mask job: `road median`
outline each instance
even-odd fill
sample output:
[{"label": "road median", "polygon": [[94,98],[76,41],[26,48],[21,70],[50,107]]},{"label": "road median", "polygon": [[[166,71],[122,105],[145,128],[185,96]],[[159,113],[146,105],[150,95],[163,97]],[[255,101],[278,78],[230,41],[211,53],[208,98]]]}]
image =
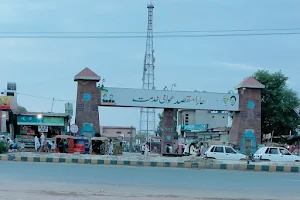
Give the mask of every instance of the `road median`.
[{"label": "road median", "polygon": [[225,161],[209,160],[203,159],[199,161],[190,161],[186,160],[182,161],[171,161],[173,160],[165,161],[137,160],[131,160],[127,158],[122,159],[122,156],[115,156],[114,158],[80,157],[76,156],[60,157],[51,157],[43,155],[36,155],[32,156],[28,155],[24,156],[21,155],[1,154],[0,159],[2,161],[27,162],[40,162],[55,163],[78,164],[107,165],[121,165],[125,166],[146,167],[154,167],[177,168],[202,169],[234,170],[247,171],[279,172],[283,172],[300,173],[300,165],[292,165],[276,164],[272,163],[268,164],[264,163],[252,163],[248,164],[244,161],[238,162],[233,163],[229,161]]}]

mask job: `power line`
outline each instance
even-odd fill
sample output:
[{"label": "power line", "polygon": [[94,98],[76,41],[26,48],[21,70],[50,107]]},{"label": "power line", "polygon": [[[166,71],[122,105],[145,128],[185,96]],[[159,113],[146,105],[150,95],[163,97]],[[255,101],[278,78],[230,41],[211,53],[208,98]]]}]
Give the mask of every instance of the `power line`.
[{"label": "power line", "polygon": [[[136,31],[26,31],[22,32],[12,31],[0,31],[0,34],[145,34],[148,32]],[[152,32],[155,34],[176,33],[205,33],[211,32],[209,33],[218,32],[245,32],[266,31],[285,31],[300,30],[299,26],[294,28],[266,28],[246,29],[238,29],[208,30],[192,30],[166,31],[162,31]]]},{"label": "power line", "polygon": [[[0,39],[136,39],[140,38],[144,39],[147,36],[133,35],[126,36],[128,35],[108,36],[98,36],[100,35],[92,36],[85,35],[77,36],[68,35],[64,36],[43,35],[35,35],[31,36],[21,35],[16,36],[4,35],[0,35]],[[155,35],[152,37],[159,38],[193,38],[212,37],[227,37],[242,36],[240,37],[247,36],[265,36],[286,35],[299,35],[300,33],[300,32],[274,32],[272,33],[243,33],[223,34],[210,34],[190,35]]]},{"label": "power line", "polygon": [[[17,94],[25,96],[29,96],[30,97],[42,99],[49,100],[53,101],[53,98],[44,97],[32,95],[31,94],[17,93]],[[59,102],[76,102],[72,100],[65,100],[55,99],[54,97],[54,101]]]}]

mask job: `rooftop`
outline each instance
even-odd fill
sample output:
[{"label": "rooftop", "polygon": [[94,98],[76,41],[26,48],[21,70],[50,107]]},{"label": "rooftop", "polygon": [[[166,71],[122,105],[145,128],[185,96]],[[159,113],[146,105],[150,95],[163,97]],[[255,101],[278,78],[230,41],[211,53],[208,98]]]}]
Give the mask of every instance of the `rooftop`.
[{"label": "rooftop", "polygon": [[99,76],[94,72],[87,67],[80,72],[74,77],[74,81],[81,80],[86,80],[99,81],[101,80],[100,76]]},{"label": "rooftop", "polygon": [[265,88],[265,85],[262,84],[258,81],[252,77],[248,77],[242,81],[237,87],[236,85],[236,89],[243,88],[248,88],[261,89]]},{"label": "rooftop", "polygon": [[133,127],[127,126],[100,126],[104,129],[135,129],[135,127],[131,126]]}]

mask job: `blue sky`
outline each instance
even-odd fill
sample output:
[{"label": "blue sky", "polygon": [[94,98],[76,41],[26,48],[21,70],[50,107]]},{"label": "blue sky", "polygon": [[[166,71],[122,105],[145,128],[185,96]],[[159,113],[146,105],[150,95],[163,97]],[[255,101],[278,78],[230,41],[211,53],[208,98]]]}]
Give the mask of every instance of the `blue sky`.
[{"label": "blue sky", "polygon": [[[77,73],[87,66],[106,80],[106,86],[135,88],[143,86],[141,81],[145,46],[145,39],[0,39],[0,68],[1,72],[0,87],[4,89],[7,81],[17,81],[18,92],[43,97],[75,101],[76,95],[76,83],[72,80]],[[221,37],[187,38],[155,38],[154,42],[156,62],[156,88],[161,89],[166,86],[170,87],[174,83],[178,84],[176,90],[202,90],[214,92],[226,92],[233,89],[238,83],[258,69],[281,70],[290,78],[289,84],[295,91],[300,92],[300,87],[298,83],[300,56],[300,35],[285,35],[281,36]],[[0,31],[139,31],[146,31],[147,23],[147,1],[141,0],[41,0],[1,0],[0,5]],[[300,1],[284,0],[254,0],[250,1],[242,0],[152,0],[155,6],[154,13],[154,31],[210,30],[273,28],[297,28],[300,18]],[[100,108],[100,119],[102,125],[111,125],[138,126],[139,118],[139,109],[129,108]],[[31,111],[50,112],[51,104],[50,100],[19,95],[19,103]],[[55,102],[53,112],[64,112],[64,102]]]}]

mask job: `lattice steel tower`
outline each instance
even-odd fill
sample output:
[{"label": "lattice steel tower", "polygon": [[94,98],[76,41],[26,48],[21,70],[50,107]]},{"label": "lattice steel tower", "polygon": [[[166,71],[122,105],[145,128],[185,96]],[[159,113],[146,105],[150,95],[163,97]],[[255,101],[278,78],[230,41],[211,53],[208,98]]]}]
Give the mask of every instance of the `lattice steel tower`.
[{"label": "lattice steel tower", "polygon": [[[148,11],[148,24],[147,35],[146,46],[146,50],[144,58],[143,76],[142,81],[143,79],[143,89],[150,90],[155,90],[154,81],[155,79],[154,74],[155,62],[153,44],[153,11],[154,7],[151,3],[147,5]],[[146,134],[147,136],[151,135],[155,135],[154,134],[156,128],[155,123],[155,109],[151,108],[141,108],[140,113],[140,132]]]}]

